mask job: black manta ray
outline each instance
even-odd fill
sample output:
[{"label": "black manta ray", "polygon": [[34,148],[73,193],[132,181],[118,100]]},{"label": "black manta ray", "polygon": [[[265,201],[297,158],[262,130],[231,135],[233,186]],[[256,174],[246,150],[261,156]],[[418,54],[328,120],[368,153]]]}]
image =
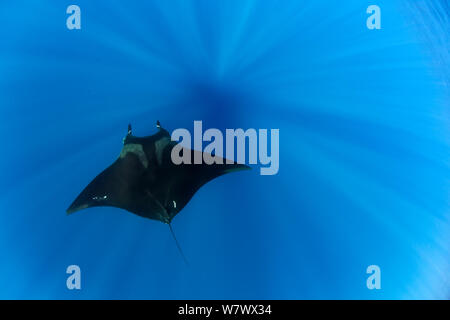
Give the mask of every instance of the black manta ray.
[{"label": "black manta ray", "polygon": [[158,133],[145,137],[137,137],[132,135],[131,125],[128,126],[128,132],[123,141],[123,147],[117,160],[92,180],[73,202],[67,210],[68,214],[84,209],[97,206],[110,206],[123,209],[143,217],[161,221],[169,225],[173,234],[170,222],[183,209],[200,187],[212,180],[226,173],[249,169],[246,165],[234,163],[228,164],[226,159],[210,165],[204,163],[194,164],[195,153],[203,153],[199,151],[192,151],[183,147],[182,151],[191,154],[191,164],[182,163],[177,165],[172,162],[171,153],[177,143],[171,140],[170,134],[160,126],[159,120],[157,123]]}]

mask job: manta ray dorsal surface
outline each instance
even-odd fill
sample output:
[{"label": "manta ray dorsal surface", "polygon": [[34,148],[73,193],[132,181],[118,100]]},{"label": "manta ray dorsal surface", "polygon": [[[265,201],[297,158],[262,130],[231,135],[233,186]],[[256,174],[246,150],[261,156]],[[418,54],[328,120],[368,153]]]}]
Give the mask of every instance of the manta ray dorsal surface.
[{"label": "manta ray dorsal surface", "polygon": [[[129,125],[127,134],[123,141],[123,147],[117,160],[93,179],[77,197],[67,210],[68,214],[84,209],[99,206],[110,206],[123,209],[143,217],[160,221],[170,224],[171,220],[183,209],[200,187],[212,180],[226,173],[250,169],[248,166],[242,164],[222,162],[224,164],[173,164],[171,157],[171,151],[178,144],[170,139],[170,135],[157,121],[157,134],[145,137],[137,137],[132,134],[131,125]],[[186,149],[193,159],[196,153],[201,152]]]},{"label": "manta ray dorsal surface", "polygon": [[136,143],[129,143],[124,145],[121,151],[119,158],[123,158],[127,156],[128,153],[134,153],[139,159],[144,167],[147,168],[148,166],[148,161],[143,149],[143,145]]}]

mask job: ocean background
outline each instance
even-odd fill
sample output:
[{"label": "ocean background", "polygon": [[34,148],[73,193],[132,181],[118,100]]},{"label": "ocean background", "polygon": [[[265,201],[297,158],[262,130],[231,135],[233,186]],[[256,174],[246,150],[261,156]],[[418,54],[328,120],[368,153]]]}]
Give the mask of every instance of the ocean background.
[{"label": "ocean background", "polygon": [[[448,1],[359,0],[333,1],[217,0],[87,1],[16,0],[0,2],[0,135],[2,139],[0,170],[0,299],[450,299],[450,5]],[[184,264],[167,226],[112,207],[91,208],[67,217],[65,210],[86,185],[118,156],[128,123],[132,123],[135,136],[154,134],[156,119],[169,131],[179,128],[193,129],[193,120],[203,120],[203,128],[278,128],[280,132],[280,170],[276,176],[260,176],[258,165],[249,171],[222,176],[203,187],[173,222],[173,228],[191,265]],[[82,30],[66,29],[66,8],[72,3],[81,6]],[[382,30],[368,30],[366,8],[373,3],[381,7]],[[66,289],[66,268],[73,263],[81,268],[81,290]],[[366,267],[375,264],[381,267],[381,290],[366,289]]]}]

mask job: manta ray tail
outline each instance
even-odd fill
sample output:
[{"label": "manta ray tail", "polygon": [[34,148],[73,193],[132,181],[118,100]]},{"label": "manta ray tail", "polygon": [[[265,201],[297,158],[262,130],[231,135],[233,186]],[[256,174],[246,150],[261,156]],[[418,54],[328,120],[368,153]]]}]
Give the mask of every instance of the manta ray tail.
[{"label": "manta ray tail", "polygon": [[172,223],[169,223],[169,227],[172,235],[175,241],[177,247],[184,261],[187,265],[189,265],[188,261],[185,256],[177,239],[174,232],[172,227],[171,224]]}]

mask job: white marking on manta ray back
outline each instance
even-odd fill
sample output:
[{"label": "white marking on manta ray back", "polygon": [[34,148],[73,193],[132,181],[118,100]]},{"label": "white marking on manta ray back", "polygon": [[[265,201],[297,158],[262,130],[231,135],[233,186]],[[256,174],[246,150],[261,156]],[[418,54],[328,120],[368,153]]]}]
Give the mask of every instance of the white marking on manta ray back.
[{"label": "white marking on manta ray back", "polygon": [[148,167],[148,160],[144,152],[143,148],[141,144],[125,144],[122,149],[119,158],[124,158],[129,152],[135,154],[139,159],[143,166],[146,168]]}]

